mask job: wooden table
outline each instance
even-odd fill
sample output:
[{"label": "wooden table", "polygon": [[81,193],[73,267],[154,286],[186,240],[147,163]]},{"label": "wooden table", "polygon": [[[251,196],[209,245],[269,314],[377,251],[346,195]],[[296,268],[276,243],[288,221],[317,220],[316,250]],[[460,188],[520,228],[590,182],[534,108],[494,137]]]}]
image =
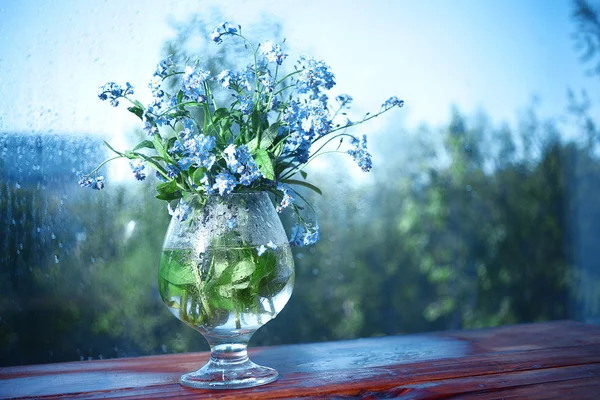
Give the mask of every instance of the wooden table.
[{"label": "wooden table", "polygon": [[0,368],[0,398],[19,398],[40,396],[83,399],[94,398],[223,398],[232,399],[295,398],[378,399],[382,398],[429,399],[457,397],[467,399],[525,398],[600,399],[600,327],[569,321],[560,321],[485,329],[363,339],[335,342],[255,348],[249,351],[251,358],[258,363],[276,368],[281,374],[279,381],[262,387],[232,391],[204,391],[185,388],[177,384],[180,374],[200,367],[209,357],[209,353],[197,353]]}]

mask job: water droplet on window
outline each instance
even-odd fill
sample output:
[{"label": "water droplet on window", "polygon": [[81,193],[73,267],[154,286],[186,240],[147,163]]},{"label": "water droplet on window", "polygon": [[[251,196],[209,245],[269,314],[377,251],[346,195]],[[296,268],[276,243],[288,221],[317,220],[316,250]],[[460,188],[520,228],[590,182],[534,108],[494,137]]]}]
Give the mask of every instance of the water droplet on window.
[{"label": "water droplet on window", "polygon": [[15,185],[16,189],[20,189],[21,187],[20,183],[18,181]]},{"label": "water droplet on window", "polygon": [[56,239],[56,235],[53,233],[52,232],[51,237],[54,241]]},{"label": "water droplet on window", "polygon": [[58,264],[60,260],[59,259],[58,255],[55,255],[54,258],[55,263]]},{"label": "water droplet on window", "polygon": [[470,192],[471,192],[472,188],[471,185],[467,185],[466,188],[467,191]]}]

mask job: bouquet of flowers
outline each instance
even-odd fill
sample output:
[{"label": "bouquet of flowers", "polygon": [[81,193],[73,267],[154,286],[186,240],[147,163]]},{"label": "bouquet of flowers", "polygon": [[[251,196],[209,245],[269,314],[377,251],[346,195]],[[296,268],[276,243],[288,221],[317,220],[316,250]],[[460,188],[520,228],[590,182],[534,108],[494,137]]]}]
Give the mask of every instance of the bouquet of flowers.
[{"label": "bouquet of flowers", "polygon": [[251,64],[239,71],[225,70],[215,75],[203,68],[200,62],[179,61],[170,56],[159,63],[149,84],[153,98],[148,106],[132,98],[134,91],[130,82],[123,86],[110,81],[99,88],[98,96],[116,108],[122,100],[130,103],[128,110],[140,118],[148,137],[130,150],[118,151],[105,142],[107,147],[116,155],[101,164],[89,174],[78,173],[79,185],[99,190],[105,187],[105,178],[96,173],[105,163],[118,158],[128,158],[135,179],[144,180],[152,168],[161,182],[156,186],[157,198],[168,202],[169,212],[183,222],[188,216],[186,203],[193,196],[205,202],[210,195],[228,196],[232,193],[266,191],[275,195],[278,211],[288,208],[293,210],[298,218],[290,243],[294,245],[309,245],[319,239],[318,225],[304,222],[303,211],[297,200],[302,197],[293,186],[302,186],[321,193],[320,189],[309,182],[304,168],[319,155],[333,152],[348,153],[363,171],[370,171],[372,164],[365,135],[357,137],[347,132],[348,128],[361,124],[395,107],[403,107],[403,101],[394,96],[385,101],[377,113],[367,115],[356,123],[344,116],[352,101],[350,95],[338,95],[332,107],[325,92],[335,86],[335,77],[328,65],[311,57],[301,56],[291,72],[283,74],[280,68],[287,58],[282,45],[267,40],[255,46],[244,37],[240,26],[224,23],[215,29],[210,38],[217,44],[234,39],[242,40],[251,55]]}]

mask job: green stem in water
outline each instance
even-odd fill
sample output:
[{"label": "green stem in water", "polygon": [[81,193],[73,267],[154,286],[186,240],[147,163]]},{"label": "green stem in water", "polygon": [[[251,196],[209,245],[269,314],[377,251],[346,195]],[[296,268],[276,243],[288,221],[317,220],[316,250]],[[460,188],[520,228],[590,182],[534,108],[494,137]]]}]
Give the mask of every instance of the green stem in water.
[{"label": "green stem in water", "polygon": [[235,314],[235,319],[236,329],[241,329],[241,323],[240,314],[237,308],[236,308],[234,312]]}]

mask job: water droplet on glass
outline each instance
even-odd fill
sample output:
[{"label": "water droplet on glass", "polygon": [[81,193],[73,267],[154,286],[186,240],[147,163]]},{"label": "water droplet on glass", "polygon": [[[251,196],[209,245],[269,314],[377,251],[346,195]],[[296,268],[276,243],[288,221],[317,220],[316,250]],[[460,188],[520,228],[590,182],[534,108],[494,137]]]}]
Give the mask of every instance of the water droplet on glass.
[{"label": "water droplet on glass", "polygon": [[54,258],[55,263],[58,264],[60,260],[59,259],[58,255],[55,255]]},{"label": "water droplet on glass", "polygon": [[15,185],[16,189],[20,189],[21,187],[20,183],[17,182]]},{"label": "water droplet on glass", "polygon": [[56,239],[56,235],[53,233],[52,232],[51,237],[54,241]]},{"label": "water droplet on glass", "polygon": [[470,192],[471,192],[472,188],[471,185],[467,185],[466,188],[467,191]]}]

